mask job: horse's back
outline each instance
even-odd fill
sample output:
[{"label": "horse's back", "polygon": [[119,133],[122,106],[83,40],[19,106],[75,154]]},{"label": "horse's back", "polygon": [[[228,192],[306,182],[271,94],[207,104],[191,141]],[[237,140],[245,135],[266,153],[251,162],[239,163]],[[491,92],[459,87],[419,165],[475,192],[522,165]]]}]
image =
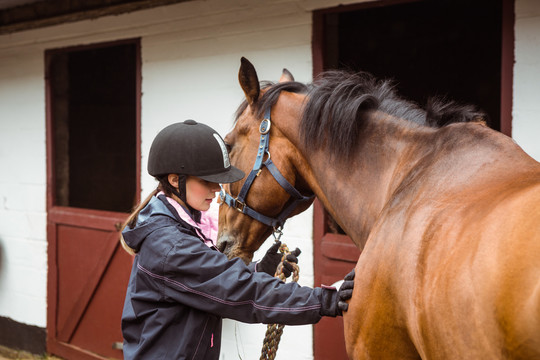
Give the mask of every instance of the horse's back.
[{"label": "horse's back", "polygon": [[358,263],[355,290],[366,294],[356,295],[344,322],[351,332],[347,349],[352,358],[367,358],[383,354],[405,358],[452,359],[475,358],[506,359],[540,359],[540,164],[530,161],[525,161],[531,168],[526,171],[517,169],[514,174],[501,174],[500,179],[474,184],[462,191],[451,192],[446,196],[425,196],[420,202],[402,200],[395,209],[386,209],[374,230]]},{"label": "horse's back", "polygon": [[457,205],[440,214],[441,219],[435,219],[426,233],[434,240],[432,244],[424,237],[422,246],[425,258],[418,260],[424,265],[421,289],[426,312],[419,317],[424,339],[431,339],[431,354],[440,354],[445,329],[440,327],[446,320],[448,329],[453,328],[452,334],[462,334],[448,342],[447,354],[441,358],[450,358],[455,356],[445,356],[461,350],[461,355],[469,354],[478,357],[524,359],[540,358],[540,168],[533,166],[532,171],[516,172],[508,182],[488,184],[476,194],[468,193],[453,199]]},{"label": "horse's back", "polygon": [[[502,181],[486,182],[485,186],[480,186],[474,191],[455,195],[432,222],[424,235],[429,234],[429,240],[424,236],[418,263],[423,264],[420,271],[419,302],[425,310],[419,317],[420,330],[431,358],[457,358],[466,354],[473,358],[485,358],[540,359],[540,166],[534,163],[526,162],[531,164],[531,171],[523,171],[518,168],[511,176],[501,174]],[[445,337],[446,332],[454,336]],[[440,346],[446,342],[446,347]]]}]

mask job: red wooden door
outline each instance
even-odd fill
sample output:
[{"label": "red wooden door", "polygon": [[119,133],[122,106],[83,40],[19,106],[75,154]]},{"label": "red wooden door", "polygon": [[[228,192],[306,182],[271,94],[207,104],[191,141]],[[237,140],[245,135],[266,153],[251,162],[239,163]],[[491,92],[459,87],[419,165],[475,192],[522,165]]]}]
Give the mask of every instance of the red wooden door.
[{"label": "red wooden door", "polygon": [[66,359],[122,359],[121,314],[133,258],[124,252],[119,243],[119,232],[130,210],[138,200],[140,164],[139,130],[140,106],[140,53],[138,40],[46,51],[47,103],[47,187],[48,285],[47,350]]},{"label": "red wooden door", "polygon": [[126,216],[121,213],[62,207],[54,207],[48,212],[49,266],[48,305],[48,351],[68,359],[102,359],[109,358],[122,359],[122,352],[117,346],[123,342],[120,327],[120,317],[132,260],[119,245],[117,229]]}]

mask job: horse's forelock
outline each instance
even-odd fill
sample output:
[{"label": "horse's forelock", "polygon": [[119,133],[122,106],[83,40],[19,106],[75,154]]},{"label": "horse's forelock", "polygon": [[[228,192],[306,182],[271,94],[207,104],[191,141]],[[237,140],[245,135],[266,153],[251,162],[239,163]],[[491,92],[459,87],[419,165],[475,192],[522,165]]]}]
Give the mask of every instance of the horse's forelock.
[{"label": "horse's forelock", "polygon": [[[282,91],[304,94],[308,92],[309,86],[301,82],[291,81],[275,84],[275,83],[264,81],[266,82],[261,82],[261,87],[263,94],[258,101],[253,104],[253,110],[257,117],[259,119],[263,117],[266,110],[275,105],[278,100],[279,96]],[[245,99],[240,105],[235,113],[235,120],[236,122],[243,112],[244,113],[247,108],[248,104]]]},{"label": "horse's forelock", "polygon": [[256,109],[258,118],[262,117],[267,109],[272,107],[276,104],[281,93],[283,91],[294,93],[304,94],[308,92],[309,86],[303,83],[294,81],[289,81],[281,83],[273,84],[269,86],[265,89],[263,87],[264,93],[260,99],[257,104],[257,109]]}]

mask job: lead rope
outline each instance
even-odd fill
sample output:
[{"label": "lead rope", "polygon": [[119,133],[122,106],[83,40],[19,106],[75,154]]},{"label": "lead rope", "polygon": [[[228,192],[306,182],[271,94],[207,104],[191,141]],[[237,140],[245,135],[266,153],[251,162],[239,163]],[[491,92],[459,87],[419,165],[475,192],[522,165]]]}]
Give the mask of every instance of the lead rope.
[{"label": "lead rope", "polygon": [[[271,360],[275,359],[281,336],[283,332],[284,325],[278,324],[268,324],[263,344],[260,360]],[[280,279],[284,282],[286,282],[286,278],[283,272],[283,262],[290,252],[286,244],[282,243],[279,250],[283,255],[280,263],[277,268],[274,276]],[[299,266],[295,263],[290,263],[293,267],[292,280],[294,282],[298,282],[299,276]],[[274,235],[275,241],[279,240],[282,234],[281,229],[274,229]]]}]

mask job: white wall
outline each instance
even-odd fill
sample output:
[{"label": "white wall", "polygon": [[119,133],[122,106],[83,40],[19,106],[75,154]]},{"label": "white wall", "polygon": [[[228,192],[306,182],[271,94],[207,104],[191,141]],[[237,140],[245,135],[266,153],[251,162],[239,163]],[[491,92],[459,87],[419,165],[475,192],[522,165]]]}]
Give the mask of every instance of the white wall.
[{"label": "white wall", "polygon": [[540,0],[517,0],[515,8],[516,17],[515,28],[515,61],[514,74],[512,135],[519,145],[527,152],[540,162]]},{"label": "white wall", "polygon": [[[223,135],[231,128],[233,114],[242,99],[242,92],[236,82],[240,56],[245,56],[253,62],[261,80],[277,80],[283,67],[288,67],[299,81],[309,81],[311,77],[311,10],[354,1],[296,0],[228,0],[210,0],[183,3],[119,16],[113,16],[0,36],[0,315],[22,323],[46,327],[46,192],[44,51],[48,49],[137,37],[142,37],[142,158],[143,170],[141,177],[143,197],[156,185],[144,171],[150,142],[159,130],[170,123],[191,118],[211,125]],[[514,77],[513,133],[516,140],[532,155],[540,160],[540,122],[536,121],[540,106],[538,99],[540,94],[540,3],[536,0],[516,0],[516,63]],[[257,325],[247,325],[225,321],[222,359],[250,359],[258,357],[265,328]],[[312,214],[310,210],[288,222],[283,240],[291,247],[300,247],[303,251],[300,259],[302,284],[313,285],[312,252]],[[312,359],[311,326],[286,327],[277,359],[294,356],[299,359]]]},{"label": "white wall", "polygon": [[14,56],[0,52],[0,316],[10,317],[20,322],[37,325],[42,327],[46,326],[46,310],[47,260],[45,184],[46,169],[45,158],[45,138],[43,68],[42,53],[31,51]]}]

